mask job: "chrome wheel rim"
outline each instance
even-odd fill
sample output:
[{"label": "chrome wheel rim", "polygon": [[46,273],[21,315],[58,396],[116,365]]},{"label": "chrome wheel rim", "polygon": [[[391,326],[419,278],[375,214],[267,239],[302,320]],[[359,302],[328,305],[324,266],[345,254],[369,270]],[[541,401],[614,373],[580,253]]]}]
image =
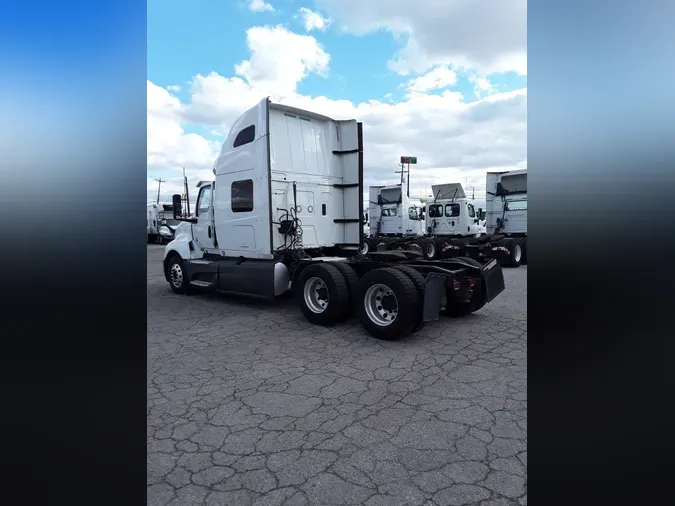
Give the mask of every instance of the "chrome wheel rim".
[{"label": "chrome wheel rim", "polygon": [[170,272],[171,276],[171,281],[175,288],[179,288],[183,285],[183,274],[181,266],[176,263],[172,265]]},{"label": "chrome wheel rim", "polygon": [[427,255],[429,258],[433,258],[435,255],[436,251],[436,247],[434,243],[431,243],[427,245],[426,250]]},{"label": "chrome wheel rim", "polygon": [[312,277],[307,280],[304,286],[303,293],[305,304],[311,311],[317,314],[323,313],[328,306],[329,300],[327,285],[318,277]]},{"label": "chrome wheel rim", "polygon": [[366,242],[365,241],[359,250],[360,254],[364,254],[368,253],[369,249],[369,244]]},{"label": "chrome wheel rim", "polygon": [[522,249],[520,245],[518,244],[516,244],[514,250],[514,254],[515,260],[516,262],[520,262],[522,254]]},{"label": "chrome wheel rim", "polygon": [[390,325],[396,320],[399,308],[397,299],[391,288],[383,284],[373,284],[366,292],[364,299],[364,305],[367,316],[376,325],[384,327]]}]

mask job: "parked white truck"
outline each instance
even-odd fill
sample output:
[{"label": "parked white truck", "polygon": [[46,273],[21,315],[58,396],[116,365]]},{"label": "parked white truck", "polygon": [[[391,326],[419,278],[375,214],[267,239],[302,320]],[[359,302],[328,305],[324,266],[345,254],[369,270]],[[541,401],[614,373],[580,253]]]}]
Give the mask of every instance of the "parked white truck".
[{"label": "parked white truck", "polygon": [[482,231],[480,220],[481,209],[475,209],[473,203],[468,200],[461,184],[457,183],[447,183],[432,186],[433,199],[427,203],[425,229],[428,238],[422,245],[424,257],[430,259],[459,256],[460,252],[464,251],[465,244],[481,235]]},{"label": "parked white truck", "polygon": [[331,325],[347,320],[354,311],[365,328],[375,338],[395,339],[409,334],[440,315],[459,316],[474,312],[505,290],[502,269],[494,259],[484,263],[464,258],[441,261],[427,261],[414,251],[380,251],[360,255],[357,250],[363,243],[363,145],[361,124],[354,120],[337,121],[315,113],[273,103],[265,98],[235,121],[214,164],[215,180],[200,185],[194,217],[183,218],[180,195],[174,195],[174,218],[190,225],[178,227],[175,239],[166,246],[163,266],[166,279],[174,293],[184,294],[203,289],[273,299],[291,289],[304,316],[315,325]]},{"label": "parked white truck", "polygon": [[488,172],[486,176],[486,234],[467,243],[464,251],[465,255],[480,261],[486,258],[494,258],[498,260],[500,265],[514,267],[527,263],[527,169],[502,172]]},{"label": "parked white truck", "polygon": [[147,207],[147,234],[149,243],[155,243],[159,240],[160,244],[165,244],[173,240],[175,229],[179,222],[173,219],[173,205],[169,204],[149,204]]},{"label": "parked white truck", "polygon": [[368,211],[369,223],[368,233],[361,249],[362,253],[378,250],[389,249],[402,249],[414,247],[418,247],[417,240],[424,235],[424,207],[419,199],[410,199],[401,184],[386,186],[369,186],[369,207]]}]

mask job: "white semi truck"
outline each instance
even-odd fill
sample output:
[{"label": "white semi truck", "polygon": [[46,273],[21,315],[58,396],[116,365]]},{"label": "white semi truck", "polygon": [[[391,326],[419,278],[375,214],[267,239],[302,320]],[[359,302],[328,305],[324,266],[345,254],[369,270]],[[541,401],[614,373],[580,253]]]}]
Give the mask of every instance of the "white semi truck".
[{"label": "white semi truck", "polygon": [[502,172],[488,172],[486,176],[486,234],[474,240],[468,242],[463,252],[465,255],[480,261],[486,258],[494,258],[498,260],[500,265],[514,267],[527,264],[527,169]]},{"label": "white semi truck", "polygon": [[387,249],[419,249],[425,258],[431,260],[444,256],[457,256],[464,248],[465,243],[481,235],[485,231],[480,222],[480,213],[466,197],[461,184],[457,182],[432,186],[433,197],[425,206],[418,200],[408,198],[400,185],[370,188],[370,205],[371,225],[370,234],[364,245],[364,250]]},{"label": "white semi truck", "polygon": [[149,204],[147,207],[147,234],[149,243],[155,243],[159,240],[160,244],[165,244],[173,240],[175,229],[179,222],[173,218],[173,204]]},{"label": "white semi truck", "polygon": [[418,246],[417,240],[424,235],[424,207],[419,199],[410,199],[401,184],[386,186],[369,186],[369,207],[368,211],[369,223],[368,233],[361,249],[362,253],[378,250],[389,249],[404,249]]},{"label": "white semi truck", "polygon": [[304,316],[313,324],[330,326],[346,320],[355,312],[367,332],[378,339],[395,339],[409,334],[440,315],[459,316],[474,312],[504,291],[503,272],[494,259],[484,263],[471,259],[427,261],[414,251],[371,251],[364,255],[357,251],[363,243],[363,145],[361,124],[354,120],[337,121],[315,113],[273,103],[265,99],[239,117],[233,125],[214,164],[215,180],[200,185],[194,217],[182,217],[180,194],[173,197],[174,218],[188,223],[177,228],[175,239],[166,245],[163,266],[166,279],[174,293],[185,294],[202,289],[273,299],[291,289]]},{"label": "white semi truck", "polygon": [[427,203],[425,225],[425,231],[428,237],[422,246],[424,257],[428,259],[434,259],[440,257],[451,257],[458,256],[466,243],[480,236],[483,230],[480,221],[481,209],[476,209],[472,202],[468,200],[460,183],[448,183],[432,186],[433,198]]}]

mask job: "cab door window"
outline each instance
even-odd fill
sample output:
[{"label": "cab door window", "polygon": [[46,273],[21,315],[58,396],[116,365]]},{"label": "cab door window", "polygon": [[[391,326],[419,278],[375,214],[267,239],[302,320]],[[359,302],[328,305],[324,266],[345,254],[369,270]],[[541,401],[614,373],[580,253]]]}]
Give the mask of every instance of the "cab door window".
[{"label": "cab door window", "polygon": [[209,213],[211,207],[212,193],[212,188],[210,185],[201,188],[198,198],[197,209],[196,215],[199,216]]}]

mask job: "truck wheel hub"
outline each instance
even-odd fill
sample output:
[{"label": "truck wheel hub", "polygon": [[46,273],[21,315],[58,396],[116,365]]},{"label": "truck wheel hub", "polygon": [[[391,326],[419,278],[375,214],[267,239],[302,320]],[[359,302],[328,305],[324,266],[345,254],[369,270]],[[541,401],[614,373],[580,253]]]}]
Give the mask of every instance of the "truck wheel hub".
[{"label": "truck wheel hub", "polygon": [[182,285],[183,279],[183,275],[182,270],[179,264],[173,264],[170,271],[171,277],[172,282],[175,287],[178,288]]},{"label": "truck wheel hub", "polygon": [[319,277],[311,277],[305,284],[303,294],[305,303],[311,311],[318,314],[324,312],[328,306],[329,298],[327,286]]},{"label": "truck wheel hub", "polygon": [[380,326],[388,326],[396,319],[398,312],[398,302],[396,296],[388,286],[380,284],[376,284],[367,289],[364,299],[364,305],[368,316],[370,320]]}]

